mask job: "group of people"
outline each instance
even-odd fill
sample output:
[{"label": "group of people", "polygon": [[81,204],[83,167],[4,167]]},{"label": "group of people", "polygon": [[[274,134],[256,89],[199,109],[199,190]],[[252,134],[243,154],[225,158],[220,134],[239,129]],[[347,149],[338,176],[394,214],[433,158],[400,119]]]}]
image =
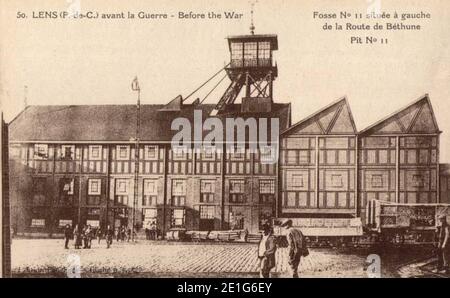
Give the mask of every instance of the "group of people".
[{"label": "group of people", "polygon": [[92,239],[97,239],[99,245],[101,243],[101,239],[106,238],[107,248],[111,246],[114,235],[114,231],[109,224],[107,228],[104,232],[99,226],[94,228],[89,225],[79,226],[78,224],[73,228],[67,224],[64,229],[65,243],[65,249],[69,249],[69,244],[70,240],[74,239],[74,246],[76,250],[81,248],[86,249],[90,249],[92,244]]},{"label": "group of people", "polygon": [[145,231],[146,239],[149,240],[157,240],[158,238],[158,232],[156,222],[148,222],[145,226]]},{"label": "group of people", "polygon": [[273,228],[269,223],[263,224],[263,236],[258,247],[258,256],[260,263],[260,277],[267,278],[270,276],[270,272],[276,265],[275,253],[278,246],[282,247],[287,246],[288,254],[288,261],[291,271],[292,277],[297,278],[298,276],[298,268],[300,263],[301,257],[305,257],[308,256],[309,252],[307,247],[305,238],[301,231],[292,227],[293,223],[292,220],[287,219],[280,226],[284,227],[287,243],[277,243],[277,239],[273,234]]},{"label": "group of people", "polygon": [[130,242],[130,241],[132,238],[132,234],[133,232],[135,237],[136,235],[136,231],[133,231],[132,233],[132,229],[128,227],[128,228],[124,226],[121,226],[117,228],[115,232],[116,241],[119,242],[119,241],[123,242],[125,241]]}]

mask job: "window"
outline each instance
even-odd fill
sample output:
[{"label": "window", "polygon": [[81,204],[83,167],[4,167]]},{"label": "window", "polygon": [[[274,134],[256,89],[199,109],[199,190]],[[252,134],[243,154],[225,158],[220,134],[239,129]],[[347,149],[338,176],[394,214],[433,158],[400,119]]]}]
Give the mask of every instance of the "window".
[{"label": "window", "polygon": [[234,67],[242,67],[243,49],[243,43],[239,42],[232,42],[231,45],[231,66]]},{"label": "window", "polygon": [[157,195],[157,180],[149,179],[145,179],[144,182],[144,194],[147,195]]},{"label": "window", "polygon": [[332,187],[338,188],[342,188],[344,186],[343,184],[343,180],[342,175],[331,175],[331,183]]},{"label": "window", "polygon": [[210,203],[214,202],[215,184],[215,180],[201,180],[200,191],[200,202],[205,203]]},{"label": "window", "polygon": [[144,182],[144,193],[142,206],[156,206],[157,204],[157,180],[149,179],[145,179]]},{"label": "window", "polygon": [[258,50],[259,66],[270,66],[270,42],[266,41],[262,42],[259,42],[258,45]]},{"label": "window", "polygon": [[374,150],[368,150],[367,153],[367,163],[372,164],[376,162],[376,151]]},{"label": "window", "polygon": [[185,202],[186,190],[186,181],[184,180],[172,180],[172,198],[171,202],[172,206],[184,206]]},{"label": "window", "polygon": [[309,151],[305,150],[300,150],[299,153],[299,163],[303,164],[308,163],[309,163]]},{"label": "window", "polygon": [[158,148],[157,146],[149,145],[147,146],[145,146],[145,159],[148,160],[156,160],[158,157]]},{"label": "window", "polygon": [[32,219],[31,223],[31,227],[45,227],[45,219]]},{"label": "window", "polygon": [[276,161],[277,156],[276,155],[275,149],[270,147],[261,148],[260,152],[261,156],[261,158],[260,159],[262,164],[274,164]]},{"label": "window", "polygon": [[239,203],[244,203],[245,201],[245,195],[244,197],[245,187],[244,180],[230,180],[230,202]]},{"label": "window", "polygon": [[185,210],[183,209],[173,209],[172,212],[172,217],[171,226],[174,227],[183,227],[185,222]]},{"label": "window", "polygon": [[388,163],[388,151],[386,150],[381,150],[378,152],[379,156],[379,163],[385,164]]},{"label": "window", "polygon": [[372,188],[383,188],[383,176],[381,175],[372,175],[371,178],[371,184]]},{"label": "window", "polygon": [[416,152],[417,154],[416,150],[407,150],[407,160],[409,164],[413,164],[417,163],[417,157]]},{"label": "window", "polygon": [[427,150],[420,150],[419,153],[419,163],[423,164],[427,164],[428,163],[429,151]]},{"label": "window", "polygon": [[215,218],[214,213],[215,215],[215,206],[200,206],[200,219],[213,219]]},{"label": "window", "polygon": [[259,189],[260,194],[274,194],[275,192],[275,181],[271,179],[269,180],[260,180]]},{"label": "window", "polygon": [[61,148],[61,159],[64,160],[73,160],[75,156],[75,146],[71,145],[62,145]]},{"label": "window", "polygon": [[273,203],[275,198],[275,181],[271,179],[266,179],[268,180],[260,180],[259,183],[259,195],[260,203]]},{"label": "window", "polygon": [[255,42],[245,42],[244,45],[244,66],[246,67],[250,67],[257,66],[257,60],[256,62],[257,56],[257,43]]},{"label": "window", "polygon": [[145,228],[150,228],[152,223],[156,225],[157,221],[157,209],[155,208],[149,208],[147,209],[143,209],[143,226],[147,227]]},{"label": "window", "polygon": [[187,156],[186,151],[185,149],[181,148],[177,148],[172,151],[173,153],[173,159],[176,160],[185,160]]},{"label": "window", "polygon": [[69,225],[71,228],[72,226],[72,220],[68,219],[60,219],[59,222],[59,227],[66,227],[64,226]]},{"label": "window", "polygon": [[127,179],[117,179],[116,182],[116,195],[128,195],[129,191],[129,180]]},{"label": "window", "polygon": [[230,183],[230,193],[244,193],[244,180],[231,180]]},{"label": "window", "polygon": [[101,158],[101,149],[102,147],[98,145],[94,145],[96,146],[89,146],[89,159],[92,160],[100,160]]},{"label": "window", "polygon": [[335,164],[336,162],[336,152],[333,150],[328,150],[326,151],[326,155],[327,161],[326,159],[327,164]]},{"label": "window", "polygon": [[34,159],[47,159],[48,157],[48,145],[44,144],[35,144],[34,147]]},{"label": "window", "polygon": [[117,156],[117,160],[128,160],[130,157],[130,147],[128,146],[124,146],[120,145],[116,147]]},{"label": "window", "polygon": [[214,160],[215,158],[215,147],[213,146],[202,147],[202,160]]},{"label": "window", "polygon": [[100,195],[101,193],[101,179],[89,179],[88,182],[88,195]]},{"label": "window", "polygon": [[289,164],[296,164],[297,162],[297,151],[293,150],[288,150],[287,153],[286,162]]},{"label": "window", "polygon": [[346,164],[348,163],[347,158],[347,151],[343,150],[339,150],[338,153],[338,163],[341,164]]},{"label": "window", "polygon": [[303,174],[295,174],[295,173],[290,175],[290,179],[287,180],[287,189],[292,190],[294,190],[298,188],[303,188],[304,186],[304,181]]},{"label": "window", "polygon": [[155,208],[149,208],[147,209],[143,209],[144,220],[145,219],[150,219],[157,218],[157,209]]},{"label": "window", "polygon": [[172,195],[185,195],[186,193],[186,181],[182,180],[173,180],[172,183]]},{"label": "window", "polygon": [[245,159],[245,155],[244,150],[240,149],[235,149],[235,151],[230,154],[231,158],[231,160],[243,160]]}]

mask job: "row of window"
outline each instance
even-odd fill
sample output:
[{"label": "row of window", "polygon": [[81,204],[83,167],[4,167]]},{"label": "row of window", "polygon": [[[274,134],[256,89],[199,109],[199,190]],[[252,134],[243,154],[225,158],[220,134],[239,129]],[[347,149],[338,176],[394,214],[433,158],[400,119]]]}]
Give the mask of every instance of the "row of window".
[{"label": "row of window", "polygon": [[[59,152],[58,157],[61,160],[72,160],[79,159],[79,153],[75,151],[75,145],[61,145],[57,151]],[[49,146],[46,144],[35,144],[34,147],[33,159],[44,160],[49,159]],[[131,147],[128,145],[116,145],[116,153],[115,160],[130,160]],[[158,146],[154,145],[146,145],[144,148],[144,160],[157,160],[159,157],[158,150]],[[102,145],[90,145],[88,151],[88,157],[85,159],[92,160],[102,160]],[[198,156],[203,160],[216,160],[216,151],[214,147],[204,147]],[[175,160],[183,160],[187,159],[187,154],[186,150],[173,150],[171,157]],[[261,160],[263,161],[267,160],[272,161],[275,152],[268,148],[261,150]],[[245,160],[245,153],[237,151],[230,155],[230,159],[235,160]]]},{"label": "row of window", "polygon": [[[143,186],[143,194],[142,205],[147,206],[152,206],[157,204],[158,191],[157,186],[158,181],[154,179],[144,179]],[[172,180],[171,197],[172,195],[170,204],[174,206],[184,206],[187,191],[186,188],[186,180],[178,179]],[[130,179],[115,179],[115,202],[121,204],[128,205],[128,196],[130,193]],[[102,179],[88,179],[88,192],[87,205],[100,205],[101,186]],[[209,203],[214,202],[215,186],[216,180],[200,180],[200,202],[205,203]],[[245,184],[244,180],[230,180],[230,201],[235,202],[245,202]],[[275,192],[275,181],[271,179],[259,180],[259,193],[264,196],[264,201],[268,201],[273,199]],[[64,179],[61,184],[61,198],[69,197],[74,195],[74,179]],[[45,202],[44,190],[45,188],[43,183],[36,183],[35,188],[35,200],[39,203]]]},{"label": "row of window", "polygon": [[[72,160],[79,159],[79,156],[76,156],[75,151],[75,145],[60,145],[60,152],[58,158],[62,160]],[[34,159],[39,159],[43,160],[48,159],[49,155],[49,148],[47,144],[34,144]],[[116,145],[116,160],[130,160],[130,146],[126,145]],[[144,160],[154,160],[158,159],[158,146],[150,145],[146,145],[144,148]],[[90,145],[88,151],[89,156],[88,157],[89,160],[102,160],[102,145]]]}]

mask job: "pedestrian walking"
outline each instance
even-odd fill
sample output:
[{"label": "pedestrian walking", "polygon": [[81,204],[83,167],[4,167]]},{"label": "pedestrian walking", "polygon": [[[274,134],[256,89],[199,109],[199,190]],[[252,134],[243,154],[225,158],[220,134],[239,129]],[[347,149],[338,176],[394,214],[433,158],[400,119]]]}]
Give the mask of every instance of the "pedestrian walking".
[{"label": "pedestrian walking", "polygon": [[115,230],[116,241],[118,242],[120,239],[120,234],[121,232],[120,227],[117,227],[116,232]]},{"label": "pedestrian walking", "polygon": [[268,223],[263,226],[263,235],[261,241],[259,242],[258,253],[258,258],[260,262],[260,278],[269,278],[271,269],[275,267],[276,263],[275,255],[276,249],[276,239],[273,235],[273,229]]},{"label": "pedestrian walking", "polygon": [[122,226],[120,230],[120,239],[122,242],[125,241],[126,234],[126,230],[125,226]]},{"label": "pedestrian walking", "polygon": [[65,239],[65,249],[69,249],[69,247],[68,247],[70,239],[72,239],[73,235],[73,232],[69,224],[66,224],[64,231]]},{"label": "pedestrian walking", "polygon": [[92,230],[90,225],[86,225],[88,226],[85,226],[83,235],[84,245],[83,249],[90,249],[91,247],[91,240],[92,234],[91,236]]},{"label": "pedestrian walking", "polygon": [[107,248],[111,248],[109,247],[111,246],[114,235],[114,229],[109,225],[108,225],[106,230],[105,233],[106,240],[107,246]]},{"label": "pedestrian walking", "polygon": [[82,233],[81,229],[78,224],[76,224],[74,230],[73,234],[74,236],[74,242],[75,249],[80,249],[82,245]]},{"label": "pedestrian walking", "polygon": [[437,250],[437,256],[438,262],[436,272],[439,273],[444,273],[448,274],[450,272],[449,267],[449,256],[450,248],[449,250],[450,240],[450,232],[448,223],[445,215],[440,215],[438,218],[440,224],[437,228],[438,245]]},{"label": "pedestrian walking", "polygon": [[101,241],[102,236],[103,237],[102,233],[103,235],[103,232],[101,228],[99,226],[96,230],[95,237],[96,235],[96,237],[99,245]]},{"label": "pedestrian walking", "polygon": [[127,228],[126,233],[126,239],[128,243],[131,239],[132,233],[132,232],[131,228]]},{"label": "pedestrian walking", "polygon": [[281,225],[281,227],[285,227],[286,236],[288,244],[288,253],[289,251],[288,260],[291,270],[292,277],[297,278],[298,276],[298,268],[302,256],[306,257],[309,254],[304,236],[301,231],[292,227],[292,220],[289,219],[284,221]]}]

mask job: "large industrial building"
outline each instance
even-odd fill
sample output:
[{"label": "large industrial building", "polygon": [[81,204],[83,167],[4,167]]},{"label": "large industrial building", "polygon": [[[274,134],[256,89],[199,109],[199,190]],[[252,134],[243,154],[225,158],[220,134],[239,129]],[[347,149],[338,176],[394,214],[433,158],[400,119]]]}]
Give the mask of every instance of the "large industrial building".
[{"label": "large industrial building", "polygon": [[[341,220],[344,225],[364,220],[367,201],[372,200],[411,203],[449,202],[450,174],[447,165],[439,165],[439,130],[427,94],[407,107],[362,131],[357,130],[346,98],[341,99],[296,124],[291,124],[291,104],[276,103],[273,97],[273,82],[279,73],[271,53],[279,48],[276,35],[252,35],[228,37],[231,60],[225,69],[231,83],[217,104],[202,104],[197,100],[189,104],[180,96],[165,105],[29,106],[9,123],[11,223],[14,233],[58,233],[63,225],[79,223],[96,226],[136,224],[140,228],[147,222],[155,222],[162,234],[171,229],[202,230],[241,230],[258,231],[262,222],[275,218],[293,218],[298,225],[315,225],[328,219]],[[181,117],[193,122],[194,111],[202,111],[203,122],[210,116],[223,122],[228,118],[254,119],[261,130],[261,119],[277,119],[279,123],[279,159],[276,163],[264,162],[266,152],[247,149],[241,153],[224,150],[176,151],[170,145],[176,131],[171,130],[172,121]]]}]

